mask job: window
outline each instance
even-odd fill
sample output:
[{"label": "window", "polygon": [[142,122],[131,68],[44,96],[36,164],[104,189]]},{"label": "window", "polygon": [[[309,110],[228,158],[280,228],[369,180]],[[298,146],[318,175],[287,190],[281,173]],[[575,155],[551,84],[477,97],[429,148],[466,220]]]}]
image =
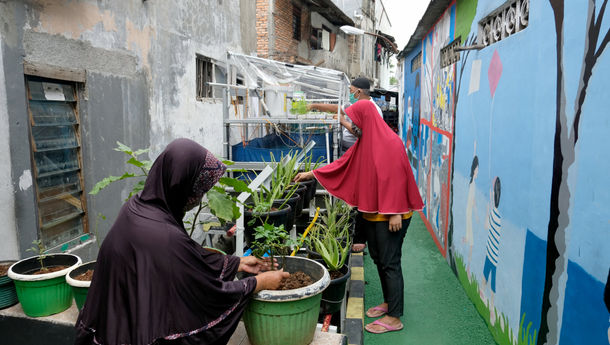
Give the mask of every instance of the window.
[{"label": "window", "polygon": [[329,51],[333,50],[336,38],[332,36],[335,36],[331,33],[330,29],[323,25],[321,29],[317,28],[312,28],[312,32],[310,40],[310,48],[313,50],[321,50],[321,49]]},{"label": "window", "polygon": [[299,7],[293,6],[292,24],[293,34],[293,39],[301,41],[301,10]]},{"label": "window", "polygon": [[460,60],[460,53],[453,50],[457,47],[461,45],[461,35],[453,41],[443,48],[442,48],[440,52],[441,68],[443,68],[455,63]]},{"label": "window", "polygon": [[86,213],[86,199],[83,192],[84,188],[79,126],[80,125],[77,100],[76,83],[30,76],[26,76],[26,87],[30,128],[30,141],[32,168],[35,188],[38,223],[40,238],[46,247],[54,247],[75,238],[88,231]]},{"label": "window", "polygon": [[205,98],[213,98],[214,96],[213,87],[208,84],[210,82],[215,82],[215,66],[209,58],[203,56],[197,55],[196,60],[196,73],[197,93],[196,97],[198,101]]},{"label": "window", "polygon": [[421,68],[422,58],[422,54],[420,51],[411,61],[411,71],[412,73]]}]

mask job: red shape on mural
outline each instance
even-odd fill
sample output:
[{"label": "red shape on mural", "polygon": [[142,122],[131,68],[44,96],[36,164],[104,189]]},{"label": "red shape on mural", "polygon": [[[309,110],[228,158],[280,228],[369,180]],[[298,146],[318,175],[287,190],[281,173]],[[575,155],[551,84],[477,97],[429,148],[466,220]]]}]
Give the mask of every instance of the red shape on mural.
[{"label": "red shape on mural", "polygon": [[491,96],[494,97],[495,92],[501,76],[502,72],[502,64],[499,55],[495,49],[488,70],[488,77]]}]

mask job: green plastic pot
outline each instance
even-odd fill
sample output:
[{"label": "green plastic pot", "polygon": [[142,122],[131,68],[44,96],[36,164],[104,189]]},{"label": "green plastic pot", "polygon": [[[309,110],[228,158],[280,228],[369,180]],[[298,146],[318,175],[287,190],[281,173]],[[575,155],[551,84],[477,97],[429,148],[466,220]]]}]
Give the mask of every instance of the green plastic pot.
[{"label": "green plastic pot", "polygon": [[8,276],[14,281],[18,299],[22,306],[24,313],[31,317],[47,316],[61,312],[69,308],[72,303],[72,291],[70,286],[66,283],[65,276],[71,269],[77,266],[81,263],[81,259],[77,256],[72,254],[52,254],[46,256],[43,260],[45,267],[51,267],[61,265],[65,265],[69,267],[60,271],[36,275],[30,274],[40,269],[40,264],[37,256],[22,260],[12,265],[9,269]]},{"label": "green plastic pot", "polygon": [[85,281],[77,280],[74,278],[90,269],[95,269],[96,261],[92,261],[80,265],[75,267],[68,272],[65,277],[67,283],[71,286],[74,298],[78,309],[81,310],[85,302],[89,287],[90,287],[91,281]]},{"label": "green plastic pot", "polygon": [[[285,271],[290,272],[302,271],[312,277],[315,282],[311,285],[297,289],[280,291],[264,290],[254,294],[243,316],[244,323],[250,343],[254,345],[306,345],[312,341],[317,323],[321,298],[321,294],[330,282],[328,271],[320,264],[312,260],[301,257],[286,257]],[[280,265],[282,265],[282,259],[278,258]]]},{"label": "green plastic pot", "polygon": [[[13,305],[18,302],[17,296],[14,284],[12,280],[6,275],[0,276],[0,309],[3,309]],[[0,265],[12,264],[16,261],[1,261]]]}]

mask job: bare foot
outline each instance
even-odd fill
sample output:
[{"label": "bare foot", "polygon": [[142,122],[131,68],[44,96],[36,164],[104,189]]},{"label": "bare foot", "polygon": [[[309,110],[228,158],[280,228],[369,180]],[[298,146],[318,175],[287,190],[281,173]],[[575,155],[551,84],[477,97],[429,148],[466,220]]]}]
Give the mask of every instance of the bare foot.
[{"label": "bare foot", "polygon": [[384,315],[388,310],[388,305],[387,303],[383,303],[379,305],[374,307],[369,308],[366,313],[366,316],[373,318],[376,318]]}]

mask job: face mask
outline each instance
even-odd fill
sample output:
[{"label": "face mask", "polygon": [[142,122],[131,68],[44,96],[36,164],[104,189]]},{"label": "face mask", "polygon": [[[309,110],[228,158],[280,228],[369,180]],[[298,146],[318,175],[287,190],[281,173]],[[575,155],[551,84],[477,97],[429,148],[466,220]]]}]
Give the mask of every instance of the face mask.
[{"label": "face mask", "polygon": [[355,91],[354,93],[350,93],[349,98],[351,104],[353,104],[359,100],[355,97]]}]

